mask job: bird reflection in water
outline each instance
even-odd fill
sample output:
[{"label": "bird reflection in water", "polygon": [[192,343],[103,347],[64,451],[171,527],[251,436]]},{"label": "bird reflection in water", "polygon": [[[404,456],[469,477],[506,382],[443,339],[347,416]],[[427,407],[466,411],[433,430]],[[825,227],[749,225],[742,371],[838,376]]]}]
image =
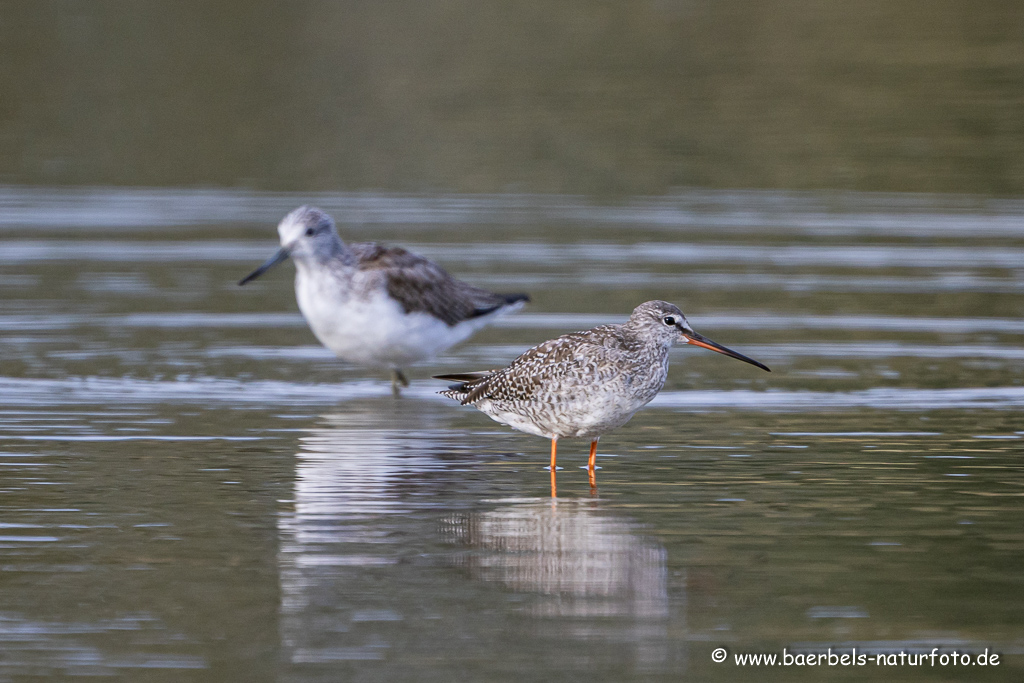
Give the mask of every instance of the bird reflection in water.
[{"label": "bird reflection in water", "polygon": [[[463,657],[470,661],[499,642],[510,647],[509,633],[516,632],[517,646],[541,659],[563,657],[566,640],[579,646],[574,656],[593,662],[614,658],[614,665],[640,670],[678,670],[683,658],[683,642],[668,635],[681,627],[680,590],[669,600],[665,549],[643,536],[632,521],[614,512],[604,500],[507,499],[492,510],[452,517],[452,506],[478,510],[493,488],[488,479],[465,476],[460,457],[451,451],[451,431],[435,426],[433,415],[407,402],[382,401],[344,408],[344,412],[321,417],[299,440],[292,509],[281,514],[278,525],[282,648],[287,662],[300,667],[375,660],[400,680],[410,672],[401,666],[444,652],[454,667]],[[525,611],[499,591],[479,590],[485,583],[511,590],[531,606]],[[451,569],[452,563],[469,568],[469,576]],[[472,550],[452,548],[453,541]]]},{"label": "bird reflection in water", "polygon": [[[667,636],[670,611],[665,548],[640,535],[634,523],[609,513],[600,500],[542,499],[510,499],[494,510],[449,518],[444,527],[449,540],[468,546],[476,551],[462,555],[459,561],[476,579],[499,583],[516,592],[535,594],[530,613],[542,619],[549,618],[553,634],[587,640],[597,636],[630,647],[639,668],[656,668],[668,660],[672,647]],[[679,596],[673,600],[671,611],[681,610]],[[674,614],[671,621],[678,626],[682,615]],[[567,618],[576,625],[564,625]]]},{"label": "bird reflection in water", "polygon": [[279,517],[281,602],[281,634],[285,653],[294,664],[383,658],[388,641],[374,627],[401,620],[402,595],[388,596],[391,602],[382,602],[377,582],[396,569],[403,557],[413,551],[406,542],[418,534],[417,523],[436,530],[436,523],[418,521],[405,516],[412,510],[430,507],[431,475],[446,468],[439,455],[445,431],[433,428],[429,416],[417,415],[413,408],[390,401],[347,406],[345,412],[323,416],[299,439],[292,509]]}]

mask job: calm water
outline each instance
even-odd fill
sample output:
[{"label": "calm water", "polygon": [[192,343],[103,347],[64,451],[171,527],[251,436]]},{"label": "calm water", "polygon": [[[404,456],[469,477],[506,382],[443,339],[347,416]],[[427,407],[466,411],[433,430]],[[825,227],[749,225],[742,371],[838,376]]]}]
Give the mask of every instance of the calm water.
[{"label": "calm water", "polygon": [[[483,287],[532,293],[533,304],[438,361],[411,368],[412,388],[393,401],[386,375],[343,365],[318,346],[296,311],[289,265],[243,289],[234,283],[273,251],[275,221],[307,196],[223,192],[9,189],[0,189],[0,284],[4,292],[0,333],[0,680],[80,676],[138,681],[653,680],[1017,680],[1024,670],[1024,421],[1024,204],[923,196],[697,192],[599,205],[575,197],[346,194],[313,197],[345,222],[345,238],[400,241]],[[532,344],[566,331],[624,318],[635,304],[654,297],[678,302],[697,331],[772,365],[772,375],[697,349],[677,349],[666,390],[626,427],[602,440],[597,495],[591,495],[584,470],[586,443],[564,443],[557,501],[547,497],[546,444],[436,396],[435,372],[498,367]],[[856,647],[870,652],[941,647],[1003,653],[996,669],[743,669],[710,661],[717,646],[733,653]]]},{"label": "calm water", "polygon": [[606,196],[659,195],[680,186],[970,193],[1024,197],[1024,49],[1024,23],[1019,0],[987,0],[982,6],[962,0],[848,0],[838,3],[737,0],[655,0],[497,3],[444,0],[392,0],[387,3],[333,3],[320,0],[221,0],[201,5],[70,0],[3,3],[0,42],[0,183],[236,187],[299,191],[379,188],[412,192],[554,192]]}]

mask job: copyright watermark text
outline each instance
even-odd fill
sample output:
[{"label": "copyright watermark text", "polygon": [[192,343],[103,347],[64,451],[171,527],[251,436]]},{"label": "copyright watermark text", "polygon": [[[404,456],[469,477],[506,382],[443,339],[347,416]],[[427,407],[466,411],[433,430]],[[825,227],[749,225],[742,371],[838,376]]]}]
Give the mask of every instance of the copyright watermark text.
[{"label": "copyright watermark text", "polygon": [[[824,651],[807,652],[803,651],[791,652],[785,647],[781,653],[732,653],[731,662],[738,666],[859,666],[962,666],[999,666],[1000,656],[987,648],[982,652],[973,652],[935,647],[930,650],[902,650],[887,651],[873,650],[867,651],[854,647],[850,648],[828,648]],[[711,658],[716,664],[730,661],[730,653],[720,646],[712,651]]]}]

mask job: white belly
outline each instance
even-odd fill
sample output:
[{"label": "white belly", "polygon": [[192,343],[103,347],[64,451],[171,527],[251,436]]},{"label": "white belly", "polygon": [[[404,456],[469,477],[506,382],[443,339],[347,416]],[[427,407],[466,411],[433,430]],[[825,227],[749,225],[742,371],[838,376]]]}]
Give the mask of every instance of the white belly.
[{"label": "white belly", "polygon": [[605,393],[597,392],[578,402],[574,402],[554,408],[545,406],[528,406],[511,404],[503,405],[485,398],[474,405],[494,420],[526,433],[547,438],[575,437],[596,438],[626,424],[638,410],[650,400],[638,400],[634,397],[617,395],[611,392]]},{"label": "white belly", "polygon": [[423,312],[406,313],[400,304],[388,297],[383,290],[365,295],[342,295],[336,284],[329,279],[305,277],[300,270],[296,278],[296,295],[299,308],[317,339],[340,358],[359,365],[398,368],[435,356],[467,338],[477,329],[489,322],[489,317],[464,322],[452,327],[432,316]]}]

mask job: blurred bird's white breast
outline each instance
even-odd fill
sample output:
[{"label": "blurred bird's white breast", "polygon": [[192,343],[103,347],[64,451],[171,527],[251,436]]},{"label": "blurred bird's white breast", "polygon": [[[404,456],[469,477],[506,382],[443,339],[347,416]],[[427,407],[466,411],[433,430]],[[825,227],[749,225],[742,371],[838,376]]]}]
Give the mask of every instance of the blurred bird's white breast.
[{"label": "blurred bird's white breast", "polygon": [[453,327],[425,312],[406,312],[401,304],[389,296],[384,287],[360,287],[358,283],[347,282],[330,272],[314,271],[308,273],[299,268],[296,275],[296,297],[299,308],[317,339],[340,358],[356,364],[399,368],[420,360],[432,357],[471,335],[476,326],[457,325]]}]

